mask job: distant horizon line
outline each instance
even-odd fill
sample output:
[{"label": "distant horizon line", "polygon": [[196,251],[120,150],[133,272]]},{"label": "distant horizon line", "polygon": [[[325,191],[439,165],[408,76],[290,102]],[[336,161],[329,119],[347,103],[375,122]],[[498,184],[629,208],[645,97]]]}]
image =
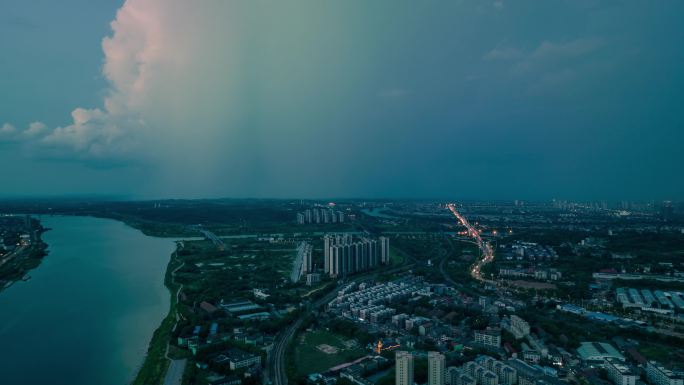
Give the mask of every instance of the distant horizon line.
[{"label": "distant horizon line", "polygon": [[14,195],[0,195],[0,202],[21,201],[29,202],[34,201],[82,201],[105,202],[149,202],[172,201],[217,201],[226,200],[245,201],[249,200],[262,201],[315,201],[319,202],[352,201],[387,202],[397,201],[460,202],[507,202],[550,203],[555,201],[573,203],[620,203],[624,202],[637,203],[662,203],[666,202],[677,203],[684,202],[684,198],[676,199],[643,198],[635,199],[624,198],[620,199],[602,199],[598,198],[590,199],[555,198],[534,199],[514,198],[466,198],[444,197],[266,197],[250,196],[192,197],[170,197],[148,198],[114,194],[62,194],[60,195],[28,195],[24,196]]}]

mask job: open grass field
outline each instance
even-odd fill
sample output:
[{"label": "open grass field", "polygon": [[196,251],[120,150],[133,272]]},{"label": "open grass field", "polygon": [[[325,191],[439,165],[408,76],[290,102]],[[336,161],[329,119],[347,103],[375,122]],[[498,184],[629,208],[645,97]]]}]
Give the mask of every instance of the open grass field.
[{"label": "open grass field", "polygon": [[667,363],[674,359],[676,360],[674,352],[672,347],[666,346],[661,344],[653,343],[646,343],[637,348],[637,349],[646,359],[650,360],[654,360],[662,362]]},{"label": "open grass field", "polygon": [[300,375],[304,375],[315,372],[325,372],[330,368],[343,363],[348,362],[368,354],[355,340],[349,340],[330,332],[319,330],[304,333],[297,339],[295,349],[296,362],[298,362],[298,370]]},{"label": "open grass field", "polygon": [[392,265],[399,265],[403,263],[405,259],[405,258],[401,251],[391,246],[390,249],[389,253],[390,259]]},{"label": "open grass field", "polygon": [[516,287],[527,289],[546,290],[556,289],[558,287],[554,284],[550,283],[531,281],[519,280],[513,280],[509,281],[505,281],[510,285]]}]

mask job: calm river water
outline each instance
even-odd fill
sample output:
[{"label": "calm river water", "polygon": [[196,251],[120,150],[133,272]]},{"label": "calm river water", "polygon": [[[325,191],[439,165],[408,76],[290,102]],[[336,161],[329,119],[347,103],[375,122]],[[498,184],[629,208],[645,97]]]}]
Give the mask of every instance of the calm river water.
[{"label": "calm river water", "polygon": [[0,294],[0,384],[7,385],[59,384],[82,385],[122,385],[130,382],[143,361],[151,336],[169,309],[169,293],[163,283],[166,266],[175,247],[174,240],[145,236],[139,231],[113,220],[84,217],[45,217],[41,219],[44,226],[53,229],[43,234],[49,253],[40,266],[29,273],[32,278],[26,282],[18,282]]}]

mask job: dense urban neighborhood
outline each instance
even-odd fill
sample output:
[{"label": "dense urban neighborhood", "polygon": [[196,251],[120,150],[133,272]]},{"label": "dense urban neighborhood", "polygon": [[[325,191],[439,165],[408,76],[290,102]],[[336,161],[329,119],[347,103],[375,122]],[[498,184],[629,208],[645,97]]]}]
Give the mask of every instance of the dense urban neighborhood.
[{"label": "dense urban neighborhood", "polygon": [[[40,216],[62,214],[103,216],[121,220],[151,235],[179,237],[168,267],[165,284],[171,291],[171,310],[153,337],[148,354],[135,383],[193,384],[412,385],[522,385],[549,384],[682,385],[684,354],[684,224],[681,207],[670,203],[515,202],[315,201],[247,201],[220,200],[82,204],[73,202],[50,208],[49,212],[41,205],[15,203],[2,209],[14,213],[2,217],[3,264],[10,264],[41,238]],[[8,284],[18,275],[0,275]]]}]

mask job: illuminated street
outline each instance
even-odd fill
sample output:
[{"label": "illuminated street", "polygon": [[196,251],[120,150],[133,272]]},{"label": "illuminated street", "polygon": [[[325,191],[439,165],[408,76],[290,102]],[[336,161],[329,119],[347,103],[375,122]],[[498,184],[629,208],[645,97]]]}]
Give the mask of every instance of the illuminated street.
[{"label": "illuminated street", "polygon": [[482,281],[487,281],[482,277],[481,270],[484,265],[492,261],[494,257],[492,248],[490,244],[482,239],[479,232],[468,222],[466,218],[457,211],[454,204],[449,204],[448,208],[464,227],[466,227],[469,236],[473,237],[481,252],[481,256],[480,257],[471,268],[471,275],[476,279]]}]

